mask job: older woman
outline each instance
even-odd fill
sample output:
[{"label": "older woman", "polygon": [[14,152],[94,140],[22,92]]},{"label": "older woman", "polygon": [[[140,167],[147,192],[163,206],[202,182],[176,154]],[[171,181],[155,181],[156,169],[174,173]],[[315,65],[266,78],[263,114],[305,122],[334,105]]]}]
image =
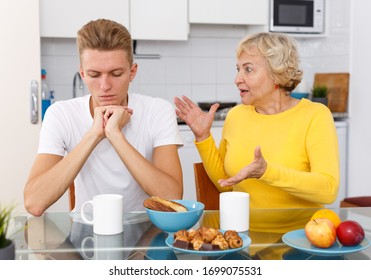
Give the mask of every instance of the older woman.
[{"label": "older woman", "polygon": [[[326,106],[306,99],[297,100],[290,96],[291,91],[301,82],[302,72],[299,68],[299,57],[295,42],[286,35],[274,33],[258,33],[247,37],[240,42],[237,49],[237,74],[235,80],[241,99],[241,104],[230,110],[224,123],[222,139],[218,150],[210,132],[214,114],[219,104],[214,104],[208,112],[202,112],[198,106],[185,96],[174,100],[177,110],[177,115],[184,120],[194,133],[196,146],[209,176],[220,191],[241,191],[250,193],[250,208],[316,208],[332,202],[336,199],[339,183],[339,160],[337,136],[332,114]],[[301,226],[307,217],[284,217],[276,214],[274,217],[250,217],[250,229],[256,231],[268,229],[279,232]]]}]

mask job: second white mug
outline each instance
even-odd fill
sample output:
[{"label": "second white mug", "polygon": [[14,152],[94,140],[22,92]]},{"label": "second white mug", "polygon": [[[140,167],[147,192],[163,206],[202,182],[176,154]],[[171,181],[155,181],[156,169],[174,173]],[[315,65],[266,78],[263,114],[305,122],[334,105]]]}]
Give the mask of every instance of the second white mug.
[{"label": "second white mug", "polygon": [[[123,232],[123,196],[116,194],[103,194],[101,195],[97,195],[93,197],[93,200],[86,201],[81,208],[81,217],[85,223],[93,225],[93,229],[94,233],[98,234],[107,235],[117,234]],[[93,215],[92,219],[89,219],[86,214],[86,206],[91,205],[93,209]]]},{"label": "second white mug", "polygon": [[220,230],[235,230],[241,232],[249,230],[249,194],[244,192],[235,192],[226,192],[220,193],[220,211],[219,209],[220,217]]}]

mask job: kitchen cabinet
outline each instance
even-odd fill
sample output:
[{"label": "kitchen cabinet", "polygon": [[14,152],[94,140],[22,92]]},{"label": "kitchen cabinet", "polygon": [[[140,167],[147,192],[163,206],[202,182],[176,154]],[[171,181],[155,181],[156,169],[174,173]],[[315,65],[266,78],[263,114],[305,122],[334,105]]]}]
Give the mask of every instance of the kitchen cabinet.
[{"label": "kitchen cabinet", "polygon": [[188,0],[132,0],[130,3],[130,29],[133,39],[150,40],[187,40],[189,31],[188,14]]},{"label": "kitchen cabinet", "polygon": [[250,25],[268,25],[269,21],[269,7],[268,0],[189,0],[189,23],[214,24],[227,24]]},{"label": "kitchen cabinet", "polygon": [[76,38],[77,32],[81,27],[89,21],[101,18],[107,18],[118,22],[124,25],[130,32],[134,40],[187,40],[189,31],[188,14],[188,0],[107,0],[103,1],[95,0],[40,0],[40,29],[41,37],[53,37]]},{"label": "kitchen cabinet", "polygon": [[[184,145],[178,150],[183,172],[183,189],[184,187],[183,195],[183,199],[190,200],[196,200],[196,191],[194,174],[193,163],[202,162],[194,142],[194,136],[190,128],[186,125],[179,125],[179,129],[181,137],[183,141]],[[223,121],[214,121],[211,131],[215,142],[218,147],[222,136],[222,131]]]},{"label": "kitchen cabinet", "polygon": [[335,124],[338,137],[338,142],[340,162],[340,182],[338,194],[337,199],[333,203],[326,206],[328,208],[339,207],[341,201],[346,197],[348,192],[347,188],[348,182],[347,174],[348,166],[347,168],[348,156],[348,125],[347,121],[335,121]]},{"label": "kitchen cabinet", "polygon": [[88,22],[100,18],[107,18],[119,22],[129,29],[129,0],[107,0],[103,1],[97,0],[40,0],[40,33],[41,37],[52,37],[75,38],[79,29]]}]

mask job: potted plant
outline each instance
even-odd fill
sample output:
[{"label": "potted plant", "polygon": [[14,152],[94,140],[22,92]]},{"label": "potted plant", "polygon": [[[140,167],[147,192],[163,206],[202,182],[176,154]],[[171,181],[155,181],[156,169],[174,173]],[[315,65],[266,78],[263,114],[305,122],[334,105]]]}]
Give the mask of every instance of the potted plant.
[{"label": "potted plant", "polygon": [[323,85],[319,85],[321,86],[314,86],[312,90],[312,101],[321,103],[325,105],[329,104],[328,103],[328,99],[327,97],[328,93],[328,89],[327,86]]},{"label": "potted plant", "polygon": [[7,237],[8,228],[10,220],[11,220],[11,215],[13,208],[11,207],[2,207],[0,204],[0,260],[8,260],[15,259],[15,245],[13,241]]}]

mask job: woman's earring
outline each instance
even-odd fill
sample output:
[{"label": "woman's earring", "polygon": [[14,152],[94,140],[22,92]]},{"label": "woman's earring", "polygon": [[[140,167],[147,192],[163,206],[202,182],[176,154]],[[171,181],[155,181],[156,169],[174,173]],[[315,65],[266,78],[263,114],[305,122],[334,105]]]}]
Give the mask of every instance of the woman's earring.
[{"label": "woman's earring", "polygon": [[277,84],[275,84],[275,89],[278,89],[279,87],[279,85]]}]

